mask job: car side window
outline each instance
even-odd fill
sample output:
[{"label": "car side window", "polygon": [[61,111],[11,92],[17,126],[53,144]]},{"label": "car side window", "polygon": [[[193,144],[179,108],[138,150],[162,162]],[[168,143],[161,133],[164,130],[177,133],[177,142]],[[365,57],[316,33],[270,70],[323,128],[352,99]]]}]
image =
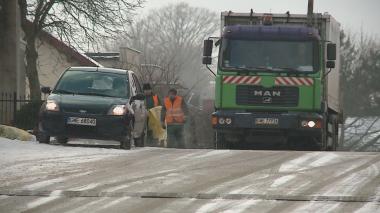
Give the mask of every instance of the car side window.
[{"label": "car side window", "polygon": [[134,79],[137,91],[137,93],[143,93],[141,86],[137,77],[135,76],[137,75],[132,74]]}]

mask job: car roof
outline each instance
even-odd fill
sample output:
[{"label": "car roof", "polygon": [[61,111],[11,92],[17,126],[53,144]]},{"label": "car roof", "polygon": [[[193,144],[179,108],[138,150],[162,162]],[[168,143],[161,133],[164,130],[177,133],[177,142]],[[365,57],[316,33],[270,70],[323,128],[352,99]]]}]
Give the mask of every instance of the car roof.
[{"label": "car roof", "polygon": [[69,71],[80,71],[97,72],[105,72],[110,73],[123,74],[127,74],[129,72],[133,72],[131,71],[120,69],[111,68],[99,67],[91,67],[79,66],[77,67],[71,67],[66,70]]}]

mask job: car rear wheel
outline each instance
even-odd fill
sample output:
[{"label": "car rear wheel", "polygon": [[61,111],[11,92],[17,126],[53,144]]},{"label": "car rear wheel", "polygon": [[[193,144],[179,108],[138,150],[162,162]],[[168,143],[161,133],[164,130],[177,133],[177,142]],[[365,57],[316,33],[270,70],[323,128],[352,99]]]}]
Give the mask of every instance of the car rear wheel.
[{"label": "car rear wheel", "polygon": [[56,139],[59,144],[64,144],[62,145],[67,144],[68,140],[68,138],[63,136],[59,136],[57,137],[56,138]]}]

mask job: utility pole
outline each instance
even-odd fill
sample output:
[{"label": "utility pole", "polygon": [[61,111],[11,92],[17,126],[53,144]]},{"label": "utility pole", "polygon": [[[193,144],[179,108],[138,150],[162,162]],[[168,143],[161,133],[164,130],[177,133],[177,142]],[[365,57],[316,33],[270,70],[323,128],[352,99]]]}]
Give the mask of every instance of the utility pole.
[{"label": "utility pole", "polygon": [[[21,79],[17,77],[22,73],[20,71],[22,67],[21,61],[20,36],[20,13],[18,4],[18,0],[0,0],[0,67],[0,92],[4,92],[11,93],[17,92],[20,88]],[[25,78],[21,81],[25,82]]]}]

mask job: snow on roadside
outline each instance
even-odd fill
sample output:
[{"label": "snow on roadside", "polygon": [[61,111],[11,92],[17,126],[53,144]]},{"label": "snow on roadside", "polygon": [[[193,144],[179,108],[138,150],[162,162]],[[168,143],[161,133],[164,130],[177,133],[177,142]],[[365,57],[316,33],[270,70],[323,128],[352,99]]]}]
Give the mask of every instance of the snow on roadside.
[{"label": "snow on roadside", "polygon": [[368,167],[364,169],[351,174],[341,180],[341,181],[334,183],[334,187],[329,186],[321,189],[321,194],[325,196],[334,196],[343,195],[345,196],[354,195],[357,190],[358,190],[366,184],[374,179],[378,178],[380,174],[380,169],[378,164],[373,164]]},{"label": "snow on roadside", "polygon": [[[377,117],[363,117],[358,119],[354,117],[346,118],[345,126],[349,126],[347,128],[344,135],[345,141],[342,148],[343,150],[352,151],[380,151],[380,138],[376,141],[371,141],[376,138],[380,135],[380,119]],[[367,133],[367,135],[363,134]]]},{"label": "snow on roadside", "polygon": [[296,177],[295,175],[285,175],[287,176],[283,176],[275,180],[271,186],[269,186],[275,188],[284,184],[290,181]]},{"label": "snow on roadside", "polygon": [[30,209],[35,208],[39,206],[43,205],[59,198],[61,197],[62,191],[58,190],[54,191],[52,191],[49,195],[49,196],[36,199],[28,203],[27,204],[27,208]]},{"label": "snow on roadside", "polygon": [[245,200],[232,200],[216,199],[211,202],[209,202],[203,205],[199,208],[197,209],[196,213],[216,212],[231,213],[252,212],[247,210],[258,204],[263,201],[261,200],[253,200],[249,199]]},{"label": "snow on roadside", "polygon": [[331,161],[337,160],[338,156],[338,155],[334,153],[316,152],[312,152],[314,153],[307,153],[295,159],[286,162],[282,164],[279,170],[279,172],[290,172],[301,171],[311,169],[317,167],[322,167],[331,164]]},{"label": "snow on roadside", "polygon": [[380,198],[380,187],[376,187],[378,188],[375,191],[377,192],[375,196],[376,200],[375,202],[368,202],[361,207],[362,208],[357,209],[354,213],[363,213],[374,212],[378,212],[380,208],[380,202],[379,204]]},{"label": "snow on roadside", "polygon": [[297,213],[304,213],[308,212],[319,213],[324,213],[337,212],[336,209],[337,208],[338,208],[341,203],[337,202],[324,202],[314,201],[310,201],[293,210],[292,211],[292,212]]},{"label": "snow on roadside", "polygon": [[110,149],[91,147],[73,147],[53,145],[44,144],[40,144],[37,142],[29,141],[31,142],[24,142],[16,140],[11,140],[4,138],[0,138],[0,165],[4,164],[11,163],[18,161],[24,161],[42,159],[50,158],[54,159],[62,157],[89,156],[94,155],[98,155],[98,158],[102,157],[106,157],[119,155],[133,152],[137,152],[139,150],[126,150]]},{"label": "snow on roadside", "polygon": [[231,152],[230,150],[215,150],[211,151],[208,151],[207,153],[197,156],[193,157],[196,158],[204,158],[211,157],[215,156],[224,155],[228,153],[232,153]]}]

